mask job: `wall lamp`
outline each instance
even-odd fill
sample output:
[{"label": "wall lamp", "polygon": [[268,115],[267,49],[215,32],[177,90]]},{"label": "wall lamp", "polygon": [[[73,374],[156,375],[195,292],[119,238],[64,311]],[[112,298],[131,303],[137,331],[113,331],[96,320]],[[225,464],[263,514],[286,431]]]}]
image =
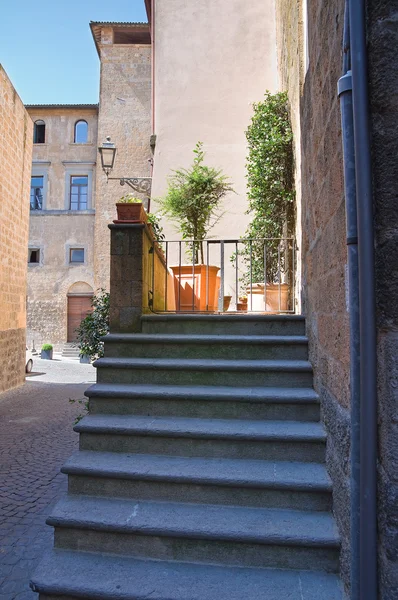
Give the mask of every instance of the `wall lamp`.
[{"label": "wall lamp", "polygon": [[107,180],[118,180],[121,186],[126,184],[136,192],[147,196],[148,200],[148,204],[147,209],[149,213],[152,178],[150,177],[109,177],[109,175],[114,168],[115,158],[117,150],[116,146],[111,140],[110,136],[107,136],[105,142],[98,149],[101,159],[101,163],[102,169],[106,175]]}]

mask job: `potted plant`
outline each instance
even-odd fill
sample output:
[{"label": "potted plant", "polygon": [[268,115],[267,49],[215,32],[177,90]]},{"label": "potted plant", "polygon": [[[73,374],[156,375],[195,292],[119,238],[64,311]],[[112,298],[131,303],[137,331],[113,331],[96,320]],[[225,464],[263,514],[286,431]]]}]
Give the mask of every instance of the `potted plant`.
[{"label": "potted plant", "polygon": [[41,359],[50,360],[52,360],[53,356],[53,346],[50,344],[43,344],[41,350]]},{"label": "potted plant", "polygon": [[222,171],[204,164],[205,155],[202,142],[198,142],[194,150],[194,158],[192,166],[187,169],[179,169],[174,171],[168,182],[168,190],[166,196],[159,201],[162,212],[177,223],[183,240],[185,240],[190,264],[186,265],[170,266],[174,274],[176,304],[177,310],[195,311],[196,310],[213,312],[217,310],[220,281],[218,275],[219,267],[205,264],[204,249],[204,241],[209,231],[221,216],[220,207],[222,200],[228,192],[234,192],[231,184]]},{"label": "potted plant", "polygon": [[147,220],[147,214],[144,207],[142,199],[136,198],[131,194],[127,194],[119,199],[119,200],[116,204],[118,221],[126,221],[136,223],[145,223]]},{"label": "potted plant", "polygon": [[230,306],[231,300],[232,300],[232,296],[230,295],[224,295],[223,302],[223,312],[227,312]]},{"label": "potted plant", "polygon": [[[270,311],[287,310],[289,303],[289,291],[293,276],[293,250],[295,226],[295,205],[293,137],[289,116],[287,93],[271,94],[267,91],[264,101],[254,104],[254,113],[246,134],[248,144],[247,173],[247,182],[249,206],[247,212],[252,218],[243,241],[243,249],[238,252],[246,266],[246,272],[241,280],[245,292],[248,296],[248,310]],[[266,251],[266,263],[264,266],[264,246]],[[267,276],[264,282],[264,270]]]},{"label": "potted plant", "polygon": [[237,304],[237,311],[242,312],[247,312],[248,302],[248,297],[246,296],[241,296],[239,297],[239,301]]}]

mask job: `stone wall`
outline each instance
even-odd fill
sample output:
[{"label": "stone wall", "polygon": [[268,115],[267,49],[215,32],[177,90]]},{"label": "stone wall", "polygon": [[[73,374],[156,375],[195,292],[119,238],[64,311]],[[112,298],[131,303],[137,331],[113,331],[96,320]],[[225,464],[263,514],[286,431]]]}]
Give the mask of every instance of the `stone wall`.
[{"label": "stone wall", "polygon": [[303,233],[300,241],[302,278],[301,287],[302,300],[310,346],[310,357],[314,370],[314,385],[321,397],[324,422],[328,431],[327,466],[333,481],[334,511],[342,539],[341,569],[343,578],[347,584],[349,575],[349,327],[346,300],[346,271],[347,257],[345,239],[345,214],[340,113],[337,95],[337,83],[341,73],[344,1],[322,2],[308,1],[308,6],[302,2],[293,3],[288,0],[277,0],[279,65],[282,89],[287,89],[291,105],[293,129],[296,137],[297,194],[299,219],[298,234]]},{"label": "stone wall", "polygon": [[[43,343],[52,343],[56,351],[61,350],[67,339],[67,295],[71,286],[79,282],[84,282],[94,289],[94,248],[95,190],[95,176],[97,149],[97,128],[98,110],[96,106],[53,107],[39,106],[27,107],[33,121],[44,120],[46,127],[45,143],[33,145],[32,175],[44,175],[44,195],[43,210],[31,210],[29,237],[29,248],[40,248],[40,263],[28,265],[27,324],[27,341],[30,349],[33,343],[39,351]],[[70,176],[90,174],[88,210],[83,211],[71,211],[68,191]],[[74,143],[74,126],[77,120],[85,120],[88,124],[88,142],[84,143]],[[69,247],[79,247],[85,249],[85,260],[83,264],[71,264],[69,260]]]},{"label": "stone wall", "polygon": [[29,216],[29,199],[32,139],[32,122],[6,73],[0,64],[0,121],[1,125],[0,146],[0,162],[1,166],[0,181],[0,359],[0,392],[22,384],[25,376],[26,287],[27,255]]},{"label": "stone wall", "polygon": [[398,11],[398,0],[387,2],[379,0],[368,0],[368,36],[372,147],[375,224],[377,333],[378,368],[379,478],[378,484],[379,546],[379,565],[380,597],[384,600],[397,600],[398,596],[398,418],[398,273],[397,265],[398,249],[398,93],[398,29],[397,25]]},{"label": "stone wall", "polygon": [[[100,145],[110,135],[117,148],[115,164],[111,177],[149,177],[152,170],[148,161],[151,157],[150,139],[151,131],[151,45],[127,44],[113,44],[113,27],[102,27],[100,41],[98,45],[101,63],[99,116],[98,125],[98,140]],[[123,195],[130,193],[140,196],[127,186],[121,187],[118,181],[107,180],[103,172],[98,168],[96,181],[97,195],[95,230],[95,269],[96,287],[109,288],[110,251],[110,240],[107,225],[116,218],[116,201]]]}]

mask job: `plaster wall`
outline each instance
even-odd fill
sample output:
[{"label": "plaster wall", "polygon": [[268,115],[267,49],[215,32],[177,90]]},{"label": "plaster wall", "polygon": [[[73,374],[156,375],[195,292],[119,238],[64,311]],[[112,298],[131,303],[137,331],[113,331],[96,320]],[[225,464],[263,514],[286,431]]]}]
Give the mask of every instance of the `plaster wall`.
[{"label": "plaster wall", "polygon": [[[56,350],[60,350],[67,339],[67,294],[72,285],[79,282],[84,282],[94,289],[94,272],[95,171],[97,148],[97,107],[87,108],[45,108],[30,107],[29,112],[33,121],[42,120],[46,123],[45,144],[33,144],[32,174],[44,176],[44,197],[43,210],[33,210],[30,214],[29,247],[40,249],[40,263],[28,265],[27,324],[27,341],[30,348],[33,343],[38,350],[44,342],[53,344]],[[68,192],[70,175],[89,175],[89,196],[88,211],[71,211]],[[80,118],[88,122],[88,142],[84,144],[74,144],[74,125]],[[69,260],[69,247],[85,248],[85,263],[71,264]]]},{"label": "plaster wall", "polygon": [[0,121],[1,125],[0,148],[0,324],[0,393],[24,383],[25,373],[25,354],[27,247],[28,240],[30,171],[32,147],[32,122],[4,69],[0,66]]},{"label": "plaster wall", "polygon": [[[219,239],[238,238],[244,234],[250,216],[244,214],[247,208],[245,166],[247,149],[245,133],[252,114],[252,103],[262,99],[266,90],[276,91],[278,85],[274,9],[274,0],[247,2],[231,0],[188,2],[181,0],[154,0],[154,82],[154,132],[156,136],[153,177],[152,198],[160,197],[166,193],[168,176],[173,169],[189,166],[193,160],[192,150],[198,141],[203,141],[207,163],[222,170],[231,180],[236,194],[229,193],[224,202],[225,214],[211,232],[211,236]],[[172,223],[166,223],[165,232],[169,240],[181,237]],[[231,293],[232,289],[226,288],[225,293]]]},{"label": "plaster wall", "polygon": [[[150,177],[150,165],[148,161],[151,156],[150,142],[151,128],[151,45],[135,45],[113,44],[113,29],[105,26],[101,32],[101,40],[99,47],[101,65],[100,86],[100,99],[98,125],[98,140],[100,145],[108,135],[118,148],[114,168],[111,177]],[[95,228],[95,286],[109,289],[110,249],[110,237],[107,225],[117,218],[115,204],[120,197],[128,193],[138,194],[126,186],[121,187],[119,181],[107,180],[102,170],[98,168],[96,181],[97,197]]]}]

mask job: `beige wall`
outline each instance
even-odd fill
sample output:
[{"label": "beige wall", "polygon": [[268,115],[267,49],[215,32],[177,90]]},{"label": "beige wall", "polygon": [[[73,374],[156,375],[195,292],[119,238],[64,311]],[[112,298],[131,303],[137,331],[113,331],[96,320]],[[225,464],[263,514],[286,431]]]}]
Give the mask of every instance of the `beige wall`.
[{"label": "beige wall", "polygon": [[[97,108],[44,108],[40,109],[32,107],[29,111],[33,121],[40,119],[46,122],[46,136],[44,144],[33,144],[33,174],[43,174],[47,180],[44,210],[31,211],[29,238],[29,247],[40,248],[40,264],[32,264],[28,266],[28,325],[27,337],[29,348],[33,342],[38,350],[43,343],[51,343],[59,351],[67,339],[67,294],[72,285],[79,282],[84,282],[94,289],[94,275],[93,270],[94,256],[95,181],[97,146]],[[91,175],[91,207],[86,211],[70,212],[68,190],[70,175]],[[88,121],[88,144],[74,144],[74,125],[79,118]],[[69,264],[69,250],[71,246],[85,248],[85,264]]]},{"label": "beige wall", "polygon": [[32,122],[6,73],[0,64],[0,121],[1,125],[0,146],[0,272],[0,392],[22,384],[25,376],[26,287],[27,253],[29,218],[29,199],[32,139]]},{"label": "beige wall", "polygon": [[[150,142],[151,98],[151,45],[113,44],[113,27],[104,27],[101,32],[101,39],[98,45],[101,64],[100,89],[100,101],[98,127],[98,140],[100,145],[110,135],[117,148],[116,161],[111,177],[147,177],[151,174],[148,160],[151,156]],[[126,186],[121,187],[118,181],[108,181],[99,167],[97,173],[97,199],[95,229],[95,267],[96,287],[109,288],[110,242],[110,233],[107,225],[116,219],[116,202],[121,196],[131,192],[138,197],[139,195]]]},{"label": "beige wall", "polygon": [[[210,234],[220,239],[239,237],[244,234],[249,217],[244,214],[247,208],[245,171],[246,149],[245,133],[252,114],[252,103],[261,100],[267,89],[273,92],[277,90],[277,71],[274,8],[273,0],[246,2],[239,0],[200,0],[194,3],[181,0],[155,0],[154,24],[155,34],[155,133],[157,137],[154,161],[153,198],[165,194],[168,176],[172,169],[189,166],[193,158],[192,151],[197,141],[203,141],[209,164],[220,168],[231,178],[236,194],[229,194],[224,203],[225,215]],[[174,239],[179,236],[172,225],[166,225],[166,234]]]}]

